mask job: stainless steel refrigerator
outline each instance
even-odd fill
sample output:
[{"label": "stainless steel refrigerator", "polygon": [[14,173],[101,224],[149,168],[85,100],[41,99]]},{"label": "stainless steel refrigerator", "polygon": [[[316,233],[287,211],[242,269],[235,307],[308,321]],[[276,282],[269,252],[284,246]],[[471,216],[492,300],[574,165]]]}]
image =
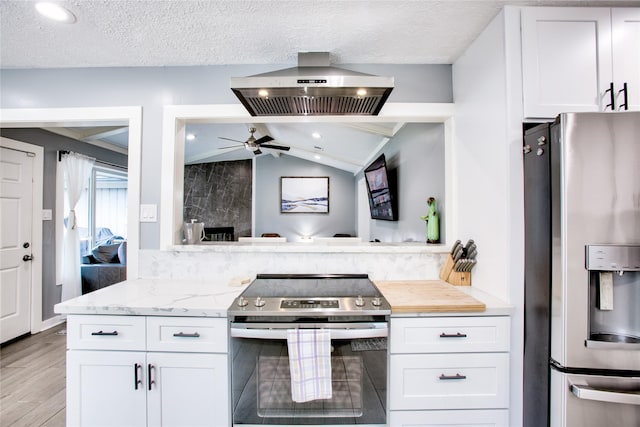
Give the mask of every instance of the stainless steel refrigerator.
[{"label": "stainless steel refrigerator", "polygon": [[524,426],[640,426],[640,112],[617,112],[613,113],[562,113],[554,123],[544,124],[528,129],[524,134],[525,262],[524,388]]}]

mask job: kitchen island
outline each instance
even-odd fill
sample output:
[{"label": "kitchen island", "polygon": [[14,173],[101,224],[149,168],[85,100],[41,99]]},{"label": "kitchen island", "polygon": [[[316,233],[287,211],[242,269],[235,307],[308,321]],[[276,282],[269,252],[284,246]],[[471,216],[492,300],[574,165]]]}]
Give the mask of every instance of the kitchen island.
[{"label": "kitchen island", "polygon": [[[147,426],[168,424],[187,425],[229,426],[231,422],[227,309],[247,285],[247,278],[239,278],[228,283],[212,280],[140,279],[126,281],[56,305],[56,312],[68,315],[67,384],[67,425],[94,425],[98,421],[112,425]],[[444,414],[452,418],[469,416],[499,425],[508,419],[508,371],[510,306],[486,294],[467,287],[450,287],[453,293],[464,293],[483,303],[484,310],[457,312],[452,304],[451,311],[391,312],[390,357],[390,425],[404,425],[418,420],[423,424],[436,423]],[[436,389],[426,387],[425,375],[436,375]],[[402,391],[412,385],[414,396],[408,396]],[[402,382],[412,378],[422,379],[406,384]],[[445,341],[435,346],[433,340]]]}]

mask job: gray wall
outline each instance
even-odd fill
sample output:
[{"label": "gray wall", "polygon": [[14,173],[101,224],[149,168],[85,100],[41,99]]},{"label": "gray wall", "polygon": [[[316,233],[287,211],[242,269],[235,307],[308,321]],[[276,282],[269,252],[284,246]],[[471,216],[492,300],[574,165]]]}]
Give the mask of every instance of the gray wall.
[{"label": "gray wall", "polygon": [[[162,125],[163,105],[213,104],[240,104],[229,88],[229,78],[251,75],[291,67],[292,63],[269,65],[238,65],[230,66],[109,68],[73,69],[0,69],[0,105],[4,108],[41,108],[127,106],[143,106],[141,161],[141,204],[160,204]],[[373,74],[393,76],[395,80],[395,87],[387,102],[422,102],[453,103],[451,65],[360,65],[340,64],[342,68]],[[159,249],[160,223],[140,223],[140,249]],[[43,320],[52,316],[54,304],[58,302],[53,294],[52,285],[43,281]]]},{"label": "gray wall", "polygon": [[[283,154],[279,157],[268,156],[261,156],[256,159],[256,202],[255,235],[259,236],[263,233],[275,232],[285,237],[291,242],[299,241],[301,235],[324,236],[332,236],[336,233],[346,233],[355,235],[355,210],[357,201],[353,174],[345,171]],[[329,214],[295,213],[280,213],[280,180],[281,176],[329,176]]]},{"label": "gray wall", "polygon": [[[141,204],[160,204],[162,114],[164,105],[240,103],[229,88],[229,79],[291,67],[291,63],[271,65],[254,65],[178,67],[102,68],[80,69],[0,69],[0,105],[5,108],[86,107],[109,106],[143,106],[141,192]],[[373,74],[393,76],[395,80],[395,87],[387,102],[452,102],[451,65],[365,65],[341,64],[340,67]],[[159,249],[159,223],[145,223],[140,224],[141,233],[140,244],[143,249]]]},{"label": "gray wall", "polygon": [[56,176],[58,164],[58,150],[65,150],[77,152],[110,163],[126,167],[127,163],[127,156],[92,145],[84,143],[40,129],[0,129],[0,133],[3,137],[44,147],[43,194],[43,209],[50,209],[53,213],[53,221],[43,221],[42,279],[43,295],[42,313],[43,319],[54,317],[53,306],[59,302],[61,289],[55,282],[56,274],[55,260],[56,256],[55,231],[56,217]]},{"label": "gray wall", "polygon": [[[438,124],[409,123],[403,127],[389,143],[377,154],[384,153],[388,168],[395,169],[397,173],[398,207],[399,221],[371,220],[370,229],[370,239],[378,239],[383,242],[426,241],[426,223],[419,218],[427,213],[426,199],[435,196],[440,216],[440,232],[441,242],[447,241],[444,235],[445,225],[445,214],[444,209],[445,191],[444,125]],[[358,178],[362,178],[363,173],[359,173]]]},{"label": "gray wall", "polygon": [[240,236],[251,236],[252,182],[252,160],[233,161],[206,163],[185,166],[184,179],[184,220],[196,219],[200,222],[204,222],[205,227],[234,227],[235,240]]}]

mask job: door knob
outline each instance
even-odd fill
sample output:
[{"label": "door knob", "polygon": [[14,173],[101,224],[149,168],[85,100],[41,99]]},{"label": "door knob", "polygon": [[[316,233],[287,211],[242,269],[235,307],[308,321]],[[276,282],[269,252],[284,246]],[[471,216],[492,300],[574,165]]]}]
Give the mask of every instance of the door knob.
[{"label": "door knob", "polygon": [[33,256],[31,255],[24,255],[22,259],[22,260],[26,262],[26,261],[30,261],[33,260]]},{"label": "door knob", "polygon": [[30,245],[29,242],[25,242],[24,244],[23,242],[23,248],[29,248]]}]

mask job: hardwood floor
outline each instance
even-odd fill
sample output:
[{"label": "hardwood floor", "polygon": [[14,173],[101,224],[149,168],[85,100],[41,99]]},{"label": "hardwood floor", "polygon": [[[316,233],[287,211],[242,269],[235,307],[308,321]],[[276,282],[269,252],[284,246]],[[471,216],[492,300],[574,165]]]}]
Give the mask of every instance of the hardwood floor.
[{"label": "hardwood floor", "polygon": [[17,340],[0,348],[0,426],[5,427],[33,426],[65,427],[66,359],[66,324],[62,324],[39,333]]}]

